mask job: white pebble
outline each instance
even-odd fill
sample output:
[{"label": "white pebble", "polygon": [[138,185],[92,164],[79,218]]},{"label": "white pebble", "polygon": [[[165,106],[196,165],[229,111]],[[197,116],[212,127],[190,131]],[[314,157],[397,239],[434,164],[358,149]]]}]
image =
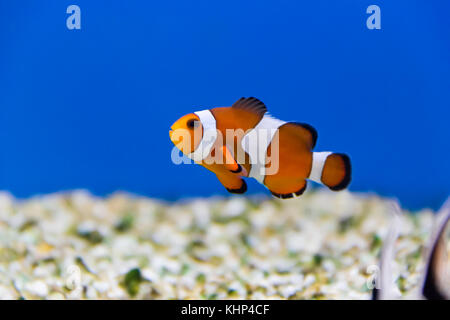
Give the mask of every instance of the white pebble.
[{"label": "white pebble", "polygon": [[46,297],[48,294],[48,288],[47,284],[44,281],[38,280],[30,282],[29,282],[25,284],[25,290],[29,293],[36,296],[41,297]]}]

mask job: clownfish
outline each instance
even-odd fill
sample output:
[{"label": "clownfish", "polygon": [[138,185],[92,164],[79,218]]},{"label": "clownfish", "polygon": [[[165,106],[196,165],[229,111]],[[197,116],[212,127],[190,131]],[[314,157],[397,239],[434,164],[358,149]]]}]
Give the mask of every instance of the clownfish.
[{"label": "clownfish", "polygon": [[346,154],[327,152],[313,152],[318,136],[317,131],[310,125],[304,123],[286,122],[275,118],[268,114],[264,103],[254,97],[246,98],[242,97],[230,107],[218,107],[187,114],[176,121],[171,127],[169,134],[171,140],[178,149],[187,157],[216,174],[217,178],[229,192],[240,194],[247,192],[247,185],[243,178],[248,177],[254,178],[270,190],[274,196],[283,199],[299,196],[305,191],[307,184],[307,179],[320,183],[335,191],[345,189],[351,181],[351,164],[350,159]]}]

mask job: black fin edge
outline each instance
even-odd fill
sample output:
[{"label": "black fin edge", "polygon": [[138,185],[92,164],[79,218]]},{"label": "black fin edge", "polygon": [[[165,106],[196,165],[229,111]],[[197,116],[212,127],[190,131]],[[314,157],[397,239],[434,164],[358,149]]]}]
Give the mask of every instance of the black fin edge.
[{"label": "black fin edge", "polygon": [[273,196],[274,196],[281,199],[286,199],[293,198],[293,194],[291,193],[285,194],[281,194],[273,192],[271,192]]},{"label": "black fin edge", "polygon": [[229,170],[233,173],[238,173],[242,172],[242,167],[239,163],[238,165],[238,169],[236,170]]},{"label": "black fin edge", "polygon": [[245,181],[243,179],[242,182],[242,186],[238,189],[232,189],[226,188],[228,192],[235,194],[242,194],[246,192],[247,190],[247,185]]},{"label": "black fin edge", "polygon": [[267,108],[263,102],[256,98],[252,97],[247,98],[243,97],[238,100],[231,106],[234,108],[241,109],[250,111],[255,112],[259,115],[262,116],[267,112]]},{"label": "black fin edge", "polygon": [[307,183],[305,183],[305,186],[301,188],[301,189],[297,191],[292,193],[282,194],[276,193],[271,191],[272,195],[278,198],[282,199],[286,199],[293,198],[295,194],[295,196],[299,196],[303,194],[306,189],[307,185]]},{"label": "black fin edge", "polygon": [[296,196],[299,196],[303,194],[306,189],[307,185],[307,183],[305,183],[305,186],[296,192],[295,193]]},{"label": "black fin edge", "polygon": [[313,149],[316,145],[316,144],[318,137],[318,133],[316,129],[310,125],[305,123],[293,122],[289,122],[299,126],[300,126],[305,129],[309,131],[312,136],[312,145],[311,149]]},{"label": "black fin edge", "polygon": [[345,154],[339,153],[335,153],[333,154],[340,155],[344,162],[345,171],[346,173],[345,177],[343,179],[338,185],[330,187],[328,188],[334,191],[339,191],[344,189],[348,186],[351,181],[351,162],[349,156]]}]

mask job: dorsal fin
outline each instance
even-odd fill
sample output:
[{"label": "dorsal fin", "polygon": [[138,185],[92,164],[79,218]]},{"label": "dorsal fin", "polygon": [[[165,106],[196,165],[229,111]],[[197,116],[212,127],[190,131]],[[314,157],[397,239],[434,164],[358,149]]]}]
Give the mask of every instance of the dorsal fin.
[{"label": "dorsal fin", "polygon": [[251,97],[247,98],[243,97],[238,100],[231,106],[234,108],[241,109],[256,113],[258,115],[262,117],[267,111],[267,108],[264,103],[257,99],[258,98]]}]

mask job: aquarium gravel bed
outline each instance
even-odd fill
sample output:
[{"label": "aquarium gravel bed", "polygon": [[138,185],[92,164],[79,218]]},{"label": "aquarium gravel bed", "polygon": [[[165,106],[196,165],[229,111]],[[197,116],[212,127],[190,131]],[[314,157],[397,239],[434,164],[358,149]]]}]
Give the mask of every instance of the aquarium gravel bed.
[{"label": "aquarium gravel bed", "polygon": [[[104,198],[94,196],[84,191],[40,196],[25,200],[17,200],[7,193],[0,193],[0,298],[5,299],[370,299],[368,285],[373,266],[377,265],[379,253],[390,221],[391,201],[374,196],[344,192],[335,193],[321,190],[308,192],[298,199],[281,200],[258,197],[248,198],[242,197],[195,199],[172,203],[120,193]],[[424,210],[413,214],[405,212],[401,218],[401,231],[396,246],[396,258],[393,269],[399,296],[404,298],[413,297],[418,287],[423,266],[423,249],[432,226],[433,211]]]}]

